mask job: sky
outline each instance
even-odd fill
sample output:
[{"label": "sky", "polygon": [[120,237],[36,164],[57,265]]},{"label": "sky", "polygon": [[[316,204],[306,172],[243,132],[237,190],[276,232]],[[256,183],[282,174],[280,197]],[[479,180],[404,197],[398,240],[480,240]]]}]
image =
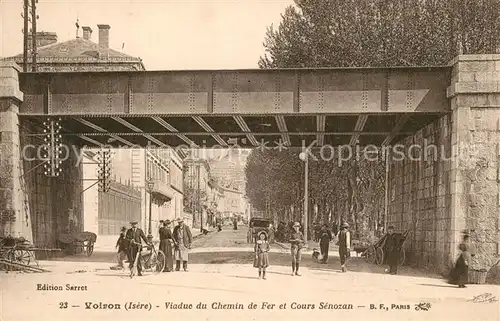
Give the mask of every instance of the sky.
[{"label": "sky", "polygon": [[[141,57],[147,70],[216,69],[233,69],[256,68],[259,57],[264,53],[263,43],[267,26],[273,24],[277,26],[286,7],[293,4],[293,0],[200,0],[196,1],[184,0],[131,0],[127,1],[109,0],[100,1],[92,0],[39,0],[37,9],[39,17],[36,30],[57,33],[59,42],[76,38],[75,22],[78,18],[80,26],[89,26],[93,29],[92,40],[98,42],[98,33],[97,24],[110,24],[110,47],[132,56]],[[22,37],[23,20],[21,16],[23,0],[0,0],[0,57],[7,57],[22,53]]]}]

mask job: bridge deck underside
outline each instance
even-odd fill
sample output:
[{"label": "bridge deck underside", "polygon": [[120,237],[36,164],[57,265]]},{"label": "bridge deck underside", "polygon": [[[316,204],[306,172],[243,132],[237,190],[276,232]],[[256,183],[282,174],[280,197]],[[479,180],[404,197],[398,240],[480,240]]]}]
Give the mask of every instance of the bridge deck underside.
[{"label": "bridge deck underside", "polygon": [[[354,144],[365,145],[384,145],[396,142],[407,136],[411,135],[443,115],[443,113],[402,113],[398,114],[365,114],[303,115],[262,115],[224,116],[216,115],[159,117],[161,116],[121,117],[102,116],[98,117],[77,117],[73,116],[51,117],[60,123],[62,128],[61,134],[66,137],[71,137],[71,141],[78,146],[97,147],[101,145],[110,145],[114,147],[153,146],[161,147],[187,145],[203,147],[227,146],[235,144],[243,148],[259,147],[262,143],[269,147],[282,145],[295,147],[308,146],[316,140],[315,146],[329,145],[333,146]],[[29,122],[42,130],[29,134],[43,136],[43,123],[48,118],[44,116],[25,116],[21,117],[22,122]]]}]

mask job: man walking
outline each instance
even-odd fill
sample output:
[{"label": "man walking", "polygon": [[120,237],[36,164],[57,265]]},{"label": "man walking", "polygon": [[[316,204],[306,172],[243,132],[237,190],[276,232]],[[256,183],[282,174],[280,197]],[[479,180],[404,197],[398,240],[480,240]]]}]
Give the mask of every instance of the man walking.
[{"label": "man walking", "polygon": [[182,261],[184,271],[188,272],[187,271],[188,257],[188,250],[190,249],[192,241],[192,235],[189,227],[184,225],[184,221],[181,217],[178,220],[178,225],[174,228],[173,233],[173,238],[176,245],[175,253],[176,265],[176,271],[179,271],[181,263]]},{"label": "man walking", "polygon": [[320,250],[322,257],[321,263],[326,264],[327,264],[328,260],[328,257],[329,245],[332,239],[332,234],[329,229],[328,231],[328,226],[327,224],[323,224],[322,228],[319,235],[319,240]]},{"label": "man walking", "polygon": [[[141,228],[137,228],[137,221],[130,221],[131,227],[126,234],[126,238],[129,244],[129,268],[133,269],[133,265],[135,261],[136,256],[142,251],[142,239],[147,244],[149,244],[147,238]],[[140,258],[137,262],[137,268],[138,276],[142,276],[142,268],[141,261]]]},{"label": "man walking", "polygon": [[396,276],[399,262],[400,254],[400,243],[401,239],[394,231],[394,226],[389,226],[387,230],[387,235],[385,243],[385,249],[387,257],[387,264],[389,265],[389,269],[386,269],[385,272]]},{"label": "man walking", "polygon": [[348,229],[349,227],[348,223],[343,223],[341,226],[341,230],[339,233],[338,239],[339,247],[339,252],[341,267],[342,272],[347,272],[346,263],[347,263],[347,259],[350,257],[351,239],[350,233]]},{"label": "man walking", "polygon": [[293,231],[291,235],[290,241],[291,245],[292,265],[292,276],[300,276],[299,272],[299,266],[301,259],[301,250],[305,244],[305,240],[302,232],[299,231],[301,226],[299,222],[295,222],[293,225]]}]

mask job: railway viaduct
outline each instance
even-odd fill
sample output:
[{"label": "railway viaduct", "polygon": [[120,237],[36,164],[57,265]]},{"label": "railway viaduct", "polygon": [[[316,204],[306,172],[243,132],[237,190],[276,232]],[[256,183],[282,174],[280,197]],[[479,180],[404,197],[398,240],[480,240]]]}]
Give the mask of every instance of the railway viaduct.
[{"label": "railway viaduct", "polygon": [[[469,230],[477,247],[477,257],[486,268],[497,260],[500,249],[500,55],[462,55],[443,67],[254,70],[22,73],[16,64],[1,61],[0,70],[0,187],[1,233],[5,235],[25,236],[36,244],[54,245],[56,234],[66,231],[70,222],[83,229],[82,169],[74,152],[84,147],[115,146],[227,146],[232,139],[244,148],[261,147],[263,142],[281,142],[287,146],[345,146],[376,146],[399,147],[406,157],[388,157],[387,222],[400,230],[413,229],[405,248],[413,265],[423,268],[446,273],[455,257],[462,230]],[[46,125],[60,127],[61,145],[70,146],[69,158],[60,164],[60,175],[47,174],[41,160],[36,158],[36,150],[43,145],[44,130],[52,131]]]}]

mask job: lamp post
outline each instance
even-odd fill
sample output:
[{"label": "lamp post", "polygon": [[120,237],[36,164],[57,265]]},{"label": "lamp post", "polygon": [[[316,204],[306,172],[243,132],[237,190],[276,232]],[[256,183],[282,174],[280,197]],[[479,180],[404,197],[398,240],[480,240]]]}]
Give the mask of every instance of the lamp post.
[{"label": "lamp post", "polygon": [[302,151],[299,155],[299,158],[304,161],[304,237],[307,243],[308,239],[308,157],[306,153]]},{"label": "lamp post", "polygon": [[154,181],[150,179],[148,180],[147,181],[147,187],[149,194],[149,218],[148,233],[147,238],[149,242],[151,242],[153,238],[152,233],[152,193],[154,185]]}]

